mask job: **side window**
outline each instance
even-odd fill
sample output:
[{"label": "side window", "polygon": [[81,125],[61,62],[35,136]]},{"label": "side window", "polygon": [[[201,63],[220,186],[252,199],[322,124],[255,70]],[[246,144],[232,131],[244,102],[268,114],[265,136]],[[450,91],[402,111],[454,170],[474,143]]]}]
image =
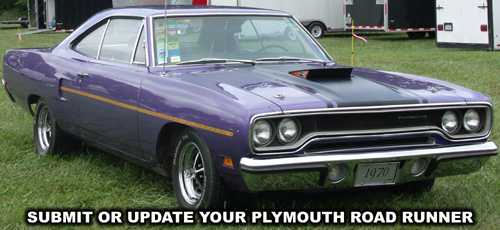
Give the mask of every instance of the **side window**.
[{"label": "side window", "polygon": [[135,52],[135,56],[133,62],[133,64],[142,65],[146,65],[146,52],[145,48],[146,43],[145,36],[145,29],[143,26],[142,31],[140,37],[138,41],[137,46]]},{"label": "side window", "polygon": [[97,58],[98,52],[102,37],[104,33],[107,24],[103,24],[103,25],[99,27],[93,31],[85,37],[76,45],[74,49],[88,56],[92,57]]},{"label": "side window", "polygon": [[133,53],[135,49],[136,41],[143,24],[142,20],[136,19],[112,19],[109,24],[104,37],[99,59],[112,61],[124,63],[131,63]]}]

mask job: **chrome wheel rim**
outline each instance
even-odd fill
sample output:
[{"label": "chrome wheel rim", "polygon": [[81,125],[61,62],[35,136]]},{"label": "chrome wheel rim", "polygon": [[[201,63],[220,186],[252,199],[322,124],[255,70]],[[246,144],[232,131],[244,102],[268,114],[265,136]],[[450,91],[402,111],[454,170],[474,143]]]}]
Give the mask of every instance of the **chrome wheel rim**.
[{"label": "chrome wheel rim", "polygon": [[180,153],[178,173],[180,188],[183,197],[185,201],[191,205],[195,204],[199,201],[203,194],[205,187],[205,183],[206,181],[204,173],[204,164],[200,149],[195,143],[189,141],[182,149]]},{"label": "chrome wheel rim", "polygon": [[320,37],[321,33],[322,30],[320,26],[316,25],[314,26],[313,26],[311,30],[311,34],[316,38]]},{"label": "chrome wheel rim", "polygon": [[48,108],[48,107],[44,106],[39,113],[38,118],[38,129],[37,127],[38,133],[38,138],[41,149],[45,151],[49,148],[50,144],[51,137],[51,133],[50,114]]}]

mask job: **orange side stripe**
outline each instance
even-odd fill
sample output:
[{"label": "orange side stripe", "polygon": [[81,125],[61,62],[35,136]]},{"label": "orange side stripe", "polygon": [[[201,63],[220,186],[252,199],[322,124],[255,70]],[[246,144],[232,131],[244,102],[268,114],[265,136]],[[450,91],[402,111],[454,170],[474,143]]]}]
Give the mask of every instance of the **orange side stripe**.
[{"label": "orange side stripe", "polygon": [[219,129],[201,124],[182,119],[155,112],[126,104],[112,100],[102,97],[87,93],[72,89],[61,86],[60,89],[64,91],[91,98],[97,100],[115,105],[124,108],[128,109],[160,118],[187,125],[205,130],[219,134],[225,135],[231,137],[235,134],[225,130]]}]

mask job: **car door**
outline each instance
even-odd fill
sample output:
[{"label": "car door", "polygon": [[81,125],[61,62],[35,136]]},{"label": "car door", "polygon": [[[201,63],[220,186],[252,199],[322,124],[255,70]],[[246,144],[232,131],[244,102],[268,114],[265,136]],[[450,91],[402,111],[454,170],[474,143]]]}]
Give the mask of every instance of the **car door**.
[{"label": "car door", "polygon": [[144,157],[140,150],[140,146],[138,130],[137,111],[139,92],[142,79],[148,72],[146,65],[145,48],[145,37],[144,20],[136,18],[111,18],[100,27],[86,37],[100,37],[98,52],[85,53],[85,38],[75,46],[75,50],[79,51],[89,56],[88,61],[83,64],[74,84],[75,92],[80,95],[76,108],[75,121],[80,130],[82,137],[123,153],[143,159]]}]

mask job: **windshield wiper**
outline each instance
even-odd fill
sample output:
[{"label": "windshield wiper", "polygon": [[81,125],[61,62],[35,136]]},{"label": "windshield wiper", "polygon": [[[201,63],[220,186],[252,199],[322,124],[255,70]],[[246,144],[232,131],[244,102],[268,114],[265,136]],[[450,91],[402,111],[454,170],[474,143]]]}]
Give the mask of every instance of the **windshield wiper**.
[{"label": "windshield wiper", "polygon": [[256,60],[259,61],[302,61],[317,62],[321,63],[325,66],[328,62],[323,60],[314,59],[304,58],[295,57],[281,56],[282,57],[268,58],[260,58]]},{"label": "windshield wiper", "polygon": [[201,59],[195,60],[180,62],[175,65],[181,65],[200,64],[208,64],[227,63],[236,62],[241,63],[254,65],[256,64],[254,61],[250,60],[230,59],[210,58],[205,58]]}]

